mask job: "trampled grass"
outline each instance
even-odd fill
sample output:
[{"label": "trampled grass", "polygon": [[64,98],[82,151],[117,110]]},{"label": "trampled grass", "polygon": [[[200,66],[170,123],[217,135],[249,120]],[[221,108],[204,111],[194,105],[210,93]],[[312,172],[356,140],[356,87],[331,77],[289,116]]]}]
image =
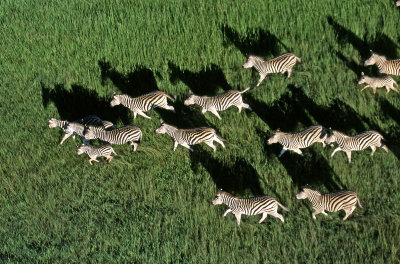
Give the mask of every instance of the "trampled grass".
[{"label": "trampled grass", "polygon": [[[399,58],[399,11],[392,1],[195,1],[28,1],[2,1],[0,5],[0,140],[2,147],[0,151],[0,258],[2,262],[131,262],[144,263],[163,262],[206,263],[396,263],[400,261],[399,144],[400,96],[392,92],[388,96],[381,88],[374,96],[369,89],[361,93],[357,81],[362,71],[370,75],[377,75],[376,67],[363,67],[371,49],[392,59]],[[132,123],[143,129],[143,140],[134,154],[127,145],[114,147],[118,155],[109,166],[104,160],[90,167],[87,156],[76,156],[78,140],[69,139],[61,146],[57,146],[62,137],[61,129],[48,129],[48,116],[71,120],[78,119],[90,113],[120,125]],[[391,152],[387,154],[379,148],[373,158],[369,150],[353,153],[353,161],[348,165],[345,153],[339,152],[330,160],[331,148],[316,144],[304,151],[304,157],[288,152],[278,159],[281,146],[265,144],[273,129],[296,132],[313,124],[320,124],[353,134],[369,129],[377,130],[386,137]],[[221,122],[209,112],[202,116],[198,107],[187,107],[182,104],[189,91],[211,95],[231,89],[242,90],[258,81],[256,71],[241,69],[247,55],[252,53],[269,58],[287,51],[293,52],[303,60],[293,68],[293,78],[273,74],[258,87],[244,94],[243,98],[255,111],[238,113],[233,108],[221,113]],[[241,226],[237,227],[233,214],[222,219],[225,206],[213,207],[210,202],[220,187],[238,196],[272,195],[292,211],[284,214],[286,224],[270,216],[263,224],[258,224],[259,217],[243,217]],[[357,208],[348,221],[342,223],[343,212],[319,216],[317,221],[311,220],[311,203],[294,199],[301,185],[308,183],[324,192],[345,189],[357,191],[364,209]],[[195,146],[194,154],[181,147],[173,152],[173,140],[166,135],[155,135],[160,119],[180,127],[212,126],[227,142],[227,149],[214,152],[205,145]],[[113,91],[137,96],[157,89],[177,97],[176,114],[162,110],[150,110],[151,121],[140,117],[135,120],[129,111],[120,106],[113,108],[109,106]]]}]

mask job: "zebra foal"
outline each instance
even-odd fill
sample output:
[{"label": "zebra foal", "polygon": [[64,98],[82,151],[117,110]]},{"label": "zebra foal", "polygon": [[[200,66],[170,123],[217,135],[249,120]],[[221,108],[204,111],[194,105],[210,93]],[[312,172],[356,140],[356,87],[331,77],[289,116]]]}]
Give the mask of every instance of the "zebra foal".
[{"label": "zebra foal", "polygon": [[357,203],[360,208],[362,208],[361,204],[358,198],[356,193],[352,191],[341,191],[333,193],[321,194],[320,192],[307,187],[303,187],[303,188],[296,196],[297,199],[308,199],[311,203],[314,210],[312,214],[313,219],[316,220],[316,215],[321,213],[327,216],[325,210],[329,212],[334,212],[344,210],[346,214],[342,221],[344,221],[350,216],[355,209]]},{"label": "zebra foal", "polygon": [[134,120],[138,114],[145,118],[152,119],[144,113],[156,107],[159,107],[168,110],[175,111],[174,106],[168,105],[167,98],[173,100],[175,99],[163,92],[159,91],[155,91],[138,97],[133,98],[128,95],[124,94],[119,95],[115,93],[111,102],[110,103],[111,107],[113,107],[120,104],[130,109],[134,114]]},{"label": "zebra foal", "polygon": [[282,132],[280,130],[274,131],[273,136],[268,139],[268,145],[275,143],[280,143],[283,147],[278,157],[280,157],[284,154],[286,150],[290,150],[300,155],[303,155],[300,149],[309,147],[311,145],[316,142],[320,142],[325,148],[325,142],[324,142],[327,137],[327,129],[320,125],[316,125],[308,128],[295,134]]},{"label": "zebra foal", "polygon": [[259,80],[256,86],[258,87],[265,78],[266,78],[268,74],[273,73],[279,73],[283,74],[288,71],[288,78],[290,78],[292,69],[297,61],[301,63],[301,59],[296,56],[295,54],[291,53],[284,53],[280,55],[267,61],[262,58],[258,56],[250,55],[247,60],[243,65],[245,69],[253,67],[257,70],[260,76]]},{"label": "zebra foal", "polygon": [[75,139],[75,134],[81,137],[82,141],[87,142],[84,137],[85,125],[93,125],[102,126],[106,129],[111,129],[115,128],[113,123],[108,121],[104,121],[97,116],[93,115],[89,115],[81,119],[71,122],[64,120],[58,120],[54,118],[49,118],[49,128],[53,128],[58,127],[62,128],[65,134],[61,141],[59,145],[63,144],[64,141],[71,136]]},{"label": "zebra foal", "polygon": [[242,94],[249,90],[251,88],[248,88],[242,91],[231,90],[221,94],[212,97],[206,96],[200,96],[192,94],[183,102],[186,106],[195,104],[202,107],[202,115],[209,111],[214,114],[217,118],[221,120],[221,118],[217,111],[222,111],[227,109],[232,106],[236,106],[240,113],[243,108],[250,109],[248,110],[252,111],[251,107],[247,104],[243,103]]},{"label": "zebra foal", "polygon": [[215,205],[226,204],[229,208],[223,215],[224,218],[228,213],[232,212],[235,216],[237,221],[237,225],[240,226],[241,216],[242,214],[247,215],[255,215],[262,214],[262,218],[260,219],[258,223],[261,223],[267,218],[268,214],[278,218],[283,222],[284,222],[283,216],[277,212],[278,208],[278,204],[285,212],[290,210],[281,204],[273,197],[269,196],[265,196],[246,198],[239,198],[233,196],[227,192],[221,190],[217,192],[215,199],[211,202]]},{"label": "zebra foal", "polygon": [[216,151],[216,147],[213,143],[214,141],[218,142],[225,150],[224,140],[221,137],[217,135],[215,130],[213,128],[203,127],[191,129],[179,129],[171,125],[164,123],[161,119],[161,126],[155,130],[155,133],[160,134],[167,134],[174,139],[174,146],[173,150],[175,151],[179,144],[193,152],[194,150],[189,146],[193,145],[198,144],[203,142],[212,148],[215,153]]},{"label": "zebra foal", "polygon": [[373,90],[374,95],[376,92],[376,88],[385,87],[386,87],[386,94],[387,94],[392,90],[398,93],[400,93],[398,89],[394,87],[394,83],[397,87],[398,85],[395,80],[391,77],[387,75],[385,75],[381,77],[376,78],[370,77],[366,75],[362,72],[362,76],[358,83],[359,84],[360,84],[366,83],[367,85],[363,88],[360,90],[362,91],[369,87],[371,87]]},{"label": "zebra foal", "polygon": [[376,64],[381,74],[393,75],[397,76],[400,75],[400,59],[393,60],[389,60],[384,56],[379,55],[371,50],[371,57],[367,60],[365,61],[364,66],[370,66]]},{"label": "zebra foal", "polygon": [[85,138],[89,140],[98,138],[103,141],[111,144],[122,145],[126,143],[130,142],[130,146],[133,146],[133,151],[136,151],[138,144],[135,142],[140,142],[142,138],[142,132],[140,128],[136,126],[131,125],[127,125],[122,127],[111,130],[107,130],[100,126],[95,126],[91,125],[86,128]]},{"label": "zebra foal", "polygon": [[325,143],[329,144],[337,142],[339,146],[334,150],[330,156],[332,158],[337,151],[344,151],[347,155],[349,164],[351,161],[351,151],[360,151],[365,149],[369,147],[372,149],[371,155],[372,157],[377,147],[382,147],[387,153],[389,148],[381,141],[384,139],[382,135],[375,131],[371,130],[365,131],[354,136],[348,136],[338,131],[334,130],[330,130],[329,133],[330,135],[326,138]]},{"label": "zebra foal", "polygon": [[117,154],[114,150],[110,144],[105,144],[107,145],[97,146],[81,145],[78,149],[77,154],[80,155],[84,153],[88,155],[90,159],[89,160],[90,165],[93,165],[92,161],[98,162],[97,157],[101,156],[105,157],[109,164],[113,158],[111,154],[117,155]]}]

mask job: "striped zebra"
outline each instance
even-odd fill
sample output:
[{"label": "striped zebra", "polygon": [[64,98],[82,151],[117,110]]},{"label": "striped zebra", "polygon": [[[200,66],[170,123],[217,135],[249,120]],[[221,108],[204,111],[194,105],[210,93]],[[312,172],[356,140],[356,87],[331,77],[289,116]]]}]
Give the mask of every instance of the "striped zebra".
[{"label": "striped zebra", "polygon": [[161,120],[161,126],[154,131],[158,134],[167,134],[174,139],[174,146],[173,150],[175,151],[179,144],[193,152],[194,150],[189,146],[193,145],[198,144],[203,142],[212,148],[215,153],[217,147],[213,143],[214,141],[218,142],[225,150],[224,140],[221,137],[217,135],[215,130],[213,128],[203,127],[191,129],[179,129],[171,125],[165,123]]},{"label": "striped zebra", "polygon": [[341,191],[333,193],[323,194],[315,190],[313,190],[308,187],[303,187],[302,191],[299,192],[296,196],[297,199],[309,199],[312,204],[312,208],[315,210],[312,214],[313,219],[316,220],[316,215],[321,213],[327,216],[325,210],[329,212],[336,212],[342,210],[344,210],[346,214],[342,221],[344,221],[350,216],[355,209],[357,203],[360,208],[362,208],[361,204],[358,198],[356,193],[352,191]]},{"label": "striped zebra", "polygon": [[130,109],[134,114],[134,120],[138,114],[146,118],[150,119],[152,118],[144,113],[156,107],[159,107],[165,109],[170,110],[175,112],[174,106],[168,105],[167,98],[173,100],[175,99],[163,92],[159,91],[155,91],[135,98],[130,97],[129,95],[123,94],[119,95],[115,93],[112,100],[110,104],[112,108],[113,107],[120,104]]},{"label": "striped zebra", "polygon": [[62,128],[65,133],[65,134],[59,145],[63,144],[64,141],[71,136],[75,139],[75,135],[76,135],[80,136],[82,140],[86,143],[85,139],[84,138],[84,126],[87,125],[91,125],[104,126],[104,128],[109,130],[115,128],[113,123],[108,121],[104,121],[97,116],[93,115],[89,115],[81,119],[71,122],[64,120],[58,120],[54,118],[50,118],[49,121],[49,128],[53,128],[58,127]]},{"label": "striped zebra", "polygon": [[400,0],[396,1],[396,6],[399,7],[400,5]]},{"label": "striped zebra", "polygon": [[207,113],[205,112],[209,111],[214,114],[217,118],[221,120],[221,118],[217,111],[222,111],[227,109],[232,106],[236,106],[240,113],[243,108],[250,109],[248,110],[252,111],[251,107],[247,104],[243,103],[242,98],[242,94],[251,88],[246,89],[242,91],[230,90],[226,92],[212,97],[206,96],[200,96],[192,94],[183,102],[186,106],[195,104],[202,107],[202,114]]},{"label": "striped zebra", "polygon": [[93,165],[91,161],[99,162],[96,157],[102,156],[106,158],[109,164],[113,158],[111,154],[117,155],[117,154],[109,143],[105,145],[97,146],[81,145],[78,149],[77,154],[80,155],[84,153],[88,155],[90,159],[89,160],[90,165]]},{"label": "striped zebra", "polygon": [[138,144],[135,142],[140,142],[142,138],[142,132],[140,128],[136,126],[131,125],[127,125],[122,127],[111,130],[107,130],[100,126],[95,126],[91,125],[86,127],[85,138],[89,140],[98,138],[103,141],[111,144],[115,144],[120,145],[130,142],[130,146],[133,146],[133,151],[136,151]]},{"label": "striped zebra", "polygon": [[364,83],[368,84],[363,88],[360,90],[362,91],[369,87],[371,87],[373,90],[374,95],[376,92],[376,88],[385,87],[386,87],[386,94],[387,94],[392,90],[398,93],[400,93],[398,89],[394,87],[394,83],[397,87],[398,85],[395,80],[391,77],[387,75],[384,75],[381,77],[376,78],[367,76],[362,71],[362,76],[358,84],[362,84]]},{"label": "striped zebra", "polygon": [[237,221],[237,225],[240,226],[241,216],[242,214],[247,215],[254,215],[263,214],[261,218],[258,223],[261,223],[267,218],[268,214],[280,219],[283,223],[284,221],[283,216],[277,212],[278,208],[278,204],[285,212],[290,210],[281,204],[273,197],[269,196],[265,196],[246,198],[239,198],[233,196],[227,192],[221,190],[217,192],[215,199],[211,202],[215,205],[226,204],[229,208],[223,215],[224,218],[228,213],[232,212],[235,216]]},{"label": "striped zebra", "polygon": [[383,136],[379,133],[375,131],[371,130],[365,131],[354,136],[348,136],[338,131],[334,130],[330,130],[329,135],[325,141],[326,144],[330,144],[336,142],[340,145],[336,148],[330,156],[332,158],[337,151],[342,151],[346,152],[348,158],[348,162],[351,163],[351,151],[360,151],[365,149],[369,147],[372,149],[371,156],[373,155],[377,147],[382,147],[387,153],[389,148],[381,141],[384,140]]},{"label": "striped zebra", "polygon": [[325,148],[325,142],[324,142],[327,137],[327,129],[320,125],[316,125],[308,128],[297,133],[291,134],[293,133],[289,133],[281,132],[278,128],[278,130],[274,132],[273,136],[268,139],[268,144],[279,143],[284,146],[280,153],[278,157],[280,157],[284,154],[286,150],[290,150],[300,155],[303,155],[300,149],[309,147],[311,145],[316,142],[320,142]]},{"label": "striped zebra", "polygon": [[392,60],[387,60],[385,56],[383,56],[379,55],[371,50],[371,57],[367,60],[365,61],[364,66],[368,66],[376,64],[381,74],[393,75],[397,76],[400,75],[400,59]]},{"label": "striped zebra", "polygon": [[260,57],[252,55],[249,56],[247,60],[243,65],[245,69],[253,67],[259,72],[260,78],[256,86],[258,87],[262,81],[266,78],[268,73],[279,73],[283,74],[288,71],[288,78],[290,78],[292,69],[297,61],[301,63],[301,59],[296,56],[292,53],[284,53],[280,55],[267,61]]}]

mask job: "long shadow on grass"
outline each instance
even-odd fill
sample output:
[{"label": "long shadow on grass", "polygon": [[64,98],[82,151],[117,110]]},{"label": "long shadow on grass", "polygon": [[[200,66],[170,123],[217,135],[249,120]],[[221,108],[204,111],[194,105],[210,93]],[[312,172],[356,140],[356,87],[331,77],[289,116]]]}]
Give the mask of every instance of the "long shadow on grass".
[{"label": "long shadow on grass", "polygon": [[208,151],[198,148],[190,154],[192,170],[197,173],[198,165],[200,164],[207,170],[213,179],[217,187],[226,191],[231,192],[234,194],[241,195],[250,190],[252,194],[256,196],[264,194],[260,185],[259,176],[257,172],[252,165],[248,163],[245,159],[241,158],[234,160],[230,160],[226,163],[221,161],[214,157],[212,150]]},{"label": "long shadow on grass", "polygon": [[382,99],[379,99],[380,106],[382,111],[387,118],[390,118],[395,121],[395,125],[391,127],[382,133],[385,138],[387,141],[386,143],[391,150],[396,156],[399,161],[400,159],[400,150],[399,146],[400,138],[400,128],[398,124],[398,122],[400,119],[400,110],[397,108],[385,98],[380,98]]},{"label": "long shadow on grass", "polygon": [[[337,37],[338,43],[342,46],[350,44],[358,51],[362,59],[365,60],[370,56],[370,49],[380,54],[387,56],[391,58],[397,58],[397,51],[398,45],[390,39],[387,35],[380,33],[376,36],[374,41],[368,42],[366,39],[368,34],[365,34],[363,38],[358,37],[358,36],[338,23],[330,16],[328,16],[327,19],[328,24],[331,25],[334,30]],[[371,73],[371,67],[365,67],[362,65],[358,65],[354,60],[346,58],[341,52],[337,52],[338,58],[342,60],[349,68],[359,76],[361,73],[363,71],[367,73],[376,75],[377,73],[376,69]]]},{"label": "long shadow on grass", "polygon": [[125,123],[129,123],[129,111],[126,109],[115,109],[110,107],[110,99],[101,97],[94,90],[90,90],[78,85],[71,85],[71,89],[67,89],[63,84],[57,84],[52,87],[45,87],[47,86],[41,83],[42,95],[42,102],[45,109],[51,101],[54,103],[60,115],[61,119],[71,121],[80,119],[88,115],[96,115],[105,120],[111,121],[115,123],[120,120]]},{"label": "long shadow on grass", "polygon": [[265,56],[276,56],[280,54],[280,47],[278,46],[283,46],[285,50],[289,50],[275,35],[268,31],[260,28],[252,29],[248,29],[244,36],[240,35],[239,33],[229,26],[224,25],[220,28],[224,36],[224,46],[227,47],[232,44],[238,49],[239,49],[244,56],[252,55]]}]

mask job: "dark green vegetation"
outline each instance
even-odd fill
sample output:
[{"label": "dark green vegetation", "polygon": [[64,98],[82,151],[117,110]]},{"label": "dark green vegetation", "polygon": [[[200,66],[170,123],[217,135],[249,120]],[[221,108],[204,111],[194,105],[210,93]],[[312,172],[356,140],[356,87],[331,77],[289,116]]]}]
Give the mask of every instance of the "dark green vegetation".
[{"label": "dark green vegetation", "polygon": [[[292,263],[365,263],[398,263],[400,259],[400,212],[399,176],[400,96],[392,92],[387,97],[380,88],[375,97],[369,89],[361,93],[357,82],[362,71],[373,76],[377,74],[376,67],[362,67],[371,49],[392,58],[399,58],[400,14],[393,1],[324,0],[298,1],[146,1],[1,1],[0,6],[0,160],[0,262],[93,262]],[[143,129],[143,141],[134,154],[127,145],[114,147],[118,155],[109,166],[103,161],[90,166],[86,155],[76,156],[78,140],[68,139],[63,146],[57,146],[62,137],[60,129],[48,129],[48,116],[71,120],[80,118],[88,114],[95,114],[120,125],[133,123]],[[304,151],[304,158],[290,152],[277,159],[281,146],[265,144],[272,130],[297,131],[314,124],[320,124],[353,134],[369,129],[378,130],[386,137],[390,151],[388,155],[380,148],[371,159],[370,150],[353,153],[350,165],[343,151],[328,159],[333,149],[316,144]],[[212,95],[230,89],[244,89],[258,80],[256,71],[241,69],[247,54],[254,53],[269,58],[287,51],[294,52],[303,62],[294,66],[292,78],[273,74],[258,87],[244,94],[244,102],[249,103],[255,112],[244,111],[241,115],[233,108],[221,113],[221,121],[211,114],[201,115],[199,108],[182,106],[190,88],[194,93]],[[218,187],[242,197],[269,194],[291,209],[291,213],[283,213],[286,223],[269,216],[263,224],[256,223],[260,217],[243,217],[239,229],[232,214],[222,219],[226,206],[212,207],[211,202]],[[307,183],[324,192],[347,188],[357,192],[364,209],[357,208],[347,222],[341,222],[344,212],[321,215],[313,222],[310,202],[294,200],[300,186]],[[227,142],[227,149],[214,152],[205,145],[194,146],[194,154],[180,146],[173,152],[173,140],[166,135],[155,135],[160,119],[180,127],[212,126]],[[109,106],[113,91],[136,96],[157,89],[176,96],[176,114],[162,110],[150,110],[151,121],[140,117],[133,122],[133,115],[121,106],[113,108]]]}]

